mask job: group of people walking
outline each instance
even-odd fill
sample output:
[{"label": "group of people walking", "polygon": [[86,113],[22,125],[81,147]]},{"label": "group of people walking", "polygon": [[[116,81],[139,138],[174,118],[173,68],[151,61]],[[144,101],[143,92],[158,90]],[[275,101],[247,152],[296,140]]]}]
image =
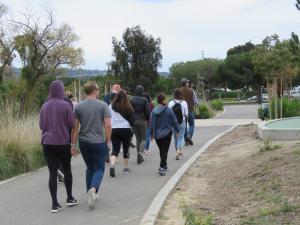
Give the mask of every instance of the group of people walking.
[{"label": "group of people walking", "polygon": [[[79,202],[72,196],[72,184],[71,157],[77,155],[77,142],[86,167],[86,190],[90,209],[94,209],[105,170],[105,161],[110,162],[109,172],[111,177],[117,176],[115,168],[117,159],[122,148],[124,163],[123,174],[131,173],[128,163],[130,156],[129,150],[133,134],[136,136],[137,164],[142,164],[144,160],[144,154],[149,154],[150,140],[155,139],[160,153],[160,164],[157,173],[162,176],[166,175],[168,167],[167,162],[168,153],[173,133],[176,152],[175,159],[179,160],[183,153],[181,146],[193,144],[192,138],[194,130],[194,121],[193,108],[198,102],[195,92],[188,85],[188,79],[181,79],[182,87],[174,90],[174,99],[168,102],[165,94],[158,94],[157,99],[158,106],[154,107],[149,94],[145,92],[143,86],[137,85],[135,92],[135,96],[131,97],[117,84],[112,86],[112,92],[104,97],[104,101],[99,100],[99,88],[96,82],[87,82],[84,86],[86,99],[77,104],[65,97],[63,82],[57,80],[51,83],[49,90],[49,97],[42,107],[40,114],[40,127],[42,131],[42,141],[43,149],[49,170],[49,188],[52,200],[51,212],[55,213],[62,209],[57,199],[57,175],[60,165],[64,173],[64,181],[67,193],[66,206],[75,206]],[[189,129],[186,128],[189,123]]]}]

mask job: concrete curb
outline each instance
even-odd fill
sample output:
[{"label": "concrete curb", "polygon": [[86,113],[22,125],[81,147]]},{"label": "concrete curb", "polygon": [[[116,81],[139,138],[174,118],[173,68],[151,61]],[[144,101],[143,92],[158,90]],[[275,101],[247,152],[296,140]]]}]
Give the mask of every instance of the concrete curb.
[{"label": "concrete curb", "polygon": [[217,115],[210,119],[216,118],[222,115],[226,112],[226,109],[224,108],[222,113],[221,113]]},{"label": "concrete curb", "polygon": [[203,146],[192,156],[184,163],[170,179],[162,188],[159,192],[155,197],[150,206],[144,215],[141,221],[140,225],[154,225],[157,217],[166,199],[175,186],[181,178],[189,168],[206,149],[218,139],[229,132],[233,130],[238,125],[234,125],[228,129],[224,132],[218,135],[211,139]]}]

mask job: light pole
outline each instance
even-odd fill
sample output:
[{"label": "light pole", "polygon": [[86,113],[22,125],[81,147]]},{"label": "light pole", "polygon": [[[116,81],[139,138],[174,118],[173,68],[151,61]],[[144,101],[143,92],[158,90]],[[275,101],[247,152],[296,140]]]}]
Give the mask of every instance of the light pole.
[{"label": "light pole", "polygon": [[260,104],[262,104],[262,94],[264,87],[265,86],[260,86]]}]

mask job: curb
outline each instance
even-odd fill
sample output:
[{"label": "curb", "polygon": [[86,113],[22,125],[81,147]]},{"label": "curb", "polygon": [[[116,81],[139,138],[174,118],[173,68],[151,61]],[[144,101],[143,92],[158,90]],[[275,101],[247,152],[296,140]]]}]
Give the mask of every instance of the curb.
[{"label": "curb", "polygon": [[213,119],[218,117],[222,115],[226,112],[226,109],[224,108],[222,113],[219,114],[209,119]]},{"label": "curb", "polygon": [[181,178],[189,168],[199,157],[205,150],[219,138],[233,130],[238,125],[234,125],[225,131],[223,133],[219,134],[211,139],[206,143],[177,170],[176,172],[162,188],[155,197],[150,205],[150,206],[144,215],[140,223],[140,225],[154,225],[156,221],[158,215],[166,199],[175,186]]}]

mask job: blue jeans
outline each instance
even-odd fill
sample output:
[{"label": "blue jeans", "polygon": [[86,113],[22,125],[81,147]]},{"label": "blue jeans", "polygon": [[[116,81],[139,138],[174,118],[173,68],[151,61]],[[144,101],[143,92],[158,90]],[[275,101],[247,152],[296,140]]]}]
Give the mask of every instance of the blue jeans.
[{"label": "blue jeans", "polygon": [[89,143],[81,141],[79,141],[79,145],[81,153],[87,168],[86,169],[86,185],[87,191],[91,188],[95,188],[97,193],[99,188],[102,181],[105,169],[105,159],[107,152],[107,144],[105,143]]},{"label": "blue jeans", "polygon": [[194,131],[195,124],[194,121],[194,112],[189,112],[188,115],[188,121],[187,121],[189,126],[188,127],[190,128],[186,129],[186,131],[184,135],[185,139],[188,136],[192,138]]},{"label": "blue jeans", "polygon": [[175,150],[176,148],[176,150],[181,148],[184,144],[184,136],[186,128],[186,122],[184,121],[180,124],[179,125],[179,135],[178,139],[176,139],[176,135],[175,131],[173,132],[174,136]]},{"label": "blue jeans", "polygon": [[149,150],[151,138],[150,135],[150,128],[147,127],[146,132],[146,139],[145,150]]}]

